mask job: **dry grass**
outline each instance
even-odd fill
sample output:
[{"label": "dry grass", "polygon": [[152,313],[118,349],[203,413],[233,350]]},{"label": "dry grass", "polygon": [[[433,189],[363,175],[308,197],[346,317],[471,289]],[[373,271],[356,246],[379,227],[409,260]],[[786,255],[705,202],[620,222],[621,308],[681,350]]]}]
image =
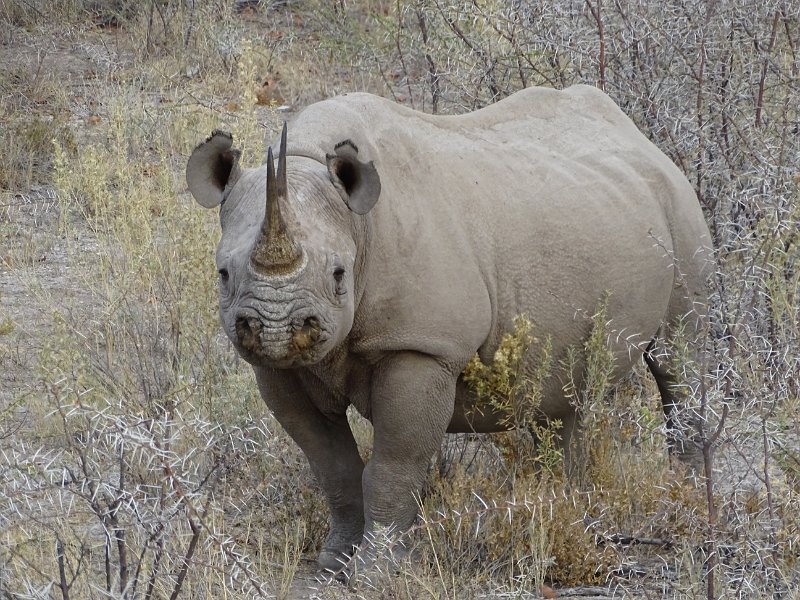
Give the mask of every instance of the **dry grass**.
[{"label": "dry grass", "polygon": [[[669,27],[643,5],[611,10],[591,1],[573,15],[560,3],[486,2],[477,7],[445,2],[291,2],[236,15],[230,2],[150,1],[132,10],[111,2],[66,1],[45,4],[34,0],[0,6],[4,43],[13,50],[0,60],[0,140],[6,152],[0,171],[0,372],[0,597],[16,598],[298,597],[295,575],[310,589],[309,563],[325,536],[326,508],[301,454],[263,408],[250,374],[218,332],[212,252],[219,231],[214,213],[197,210],[185,191],[182,171],[190,149],[216,127],[232,130],[249,166],[257,164],[283,118],[277,110],[353,89],[382,93],[422,109],[446,112],[478,106],[524,85],[599,82],[690,176],[707,211],[720,253],[706,364],[685,364],[690,395],[705,414],[704,440],[721,423],[713,490],[690,485],[668,465],[655,384],[641,372],[610,389],[602,317],[582,352],[592,367],[585,386],[574,393],[586,421],[584,467],[568,479],[550,425],[533,421],[541,380],[552,371],[545,342],[522,320],[506,340],[500,364],[472,364],[474,386],[521,431],[492,437],[450,439],[434,468],[413,534],[414,559],[361,594],[401,598],[524,597],[547,585],[613,584],[633,595],[684,597],[791,597],[796,588],[800,545],[800,394],[798,390],[798,225],[800,198],[797,170],[798,16],[787,3],[773,2],[747,12],[747,27],[735,28],[728,17],[746,14],[737,2],[722,3],[720,19],[705,20],[704,5],[675,15],[677,46],[668,47],[658,34]],[[513,365],[524,352],[538,352],[543,366],[538,373],[522,374]],[[351,416],[364,457],[369,455],[370,425]],[[346,597],[348,591],[335,587],[315,592],[325,597]],[[707,62],[700,72],[698,44],[706,44]],[[599,37],[595,13],[606,26]]]}]

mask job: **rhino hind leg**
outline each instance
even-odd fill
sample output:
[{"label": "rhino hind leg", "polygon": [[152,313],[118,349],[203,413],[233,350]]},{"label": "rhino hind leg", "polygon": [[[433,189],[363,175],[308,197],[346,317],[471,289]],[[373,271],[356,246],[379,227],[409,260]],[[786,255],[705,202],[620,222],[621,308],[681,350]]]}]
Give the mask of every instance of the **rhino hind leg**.
[{"label": "rhino hind leg", "polygon": [[708,282],[715,269],[712,248],[706,245],[696,247],[696,240],[708,239],[700,229],[675,229],[673,239],[676,249],[672,257],[674,269],[674,283],[666,314],[661,327],[644,353],[645,360],[658,386],[666,420],[670,455],[688,466],[694,474],[703,474],[703,455],[699,416],[691,401],[692,393],[702,376],[703,353],[707,332]]},{"label": "rhino hind leg", "polygon": [[644,354],[645,361],[656,382],[660,395],[667,428],[667,443],[670,456],[684,464],[695,474],[702,473],[703,463],[702,446],[698,438],[696,416],[688,404],[688,384],[673,365],[664,338],[656,337],[650,344]]}]

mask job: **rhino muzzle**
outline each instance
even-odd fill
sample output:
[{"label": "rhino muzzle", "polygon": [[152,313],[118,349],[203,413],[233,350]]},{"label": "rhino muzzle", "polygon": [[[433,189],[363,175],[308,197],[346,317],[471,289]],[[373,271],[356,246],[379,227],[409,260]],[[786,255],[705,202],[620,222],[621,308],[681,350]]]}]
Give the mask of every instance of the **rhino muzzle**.
[{"label": "rhino muzzle", "polygon": [[316,316],[305,317],[304,321],[281,328],[265,327],[261,320],[253,316],[240,315],[235,321],[235,330],[238,343],[246,358],[272,363],[276,366],[293,365],[299,363],[314,363],[320,358],[317,351],[327,341],[319,320]]}]

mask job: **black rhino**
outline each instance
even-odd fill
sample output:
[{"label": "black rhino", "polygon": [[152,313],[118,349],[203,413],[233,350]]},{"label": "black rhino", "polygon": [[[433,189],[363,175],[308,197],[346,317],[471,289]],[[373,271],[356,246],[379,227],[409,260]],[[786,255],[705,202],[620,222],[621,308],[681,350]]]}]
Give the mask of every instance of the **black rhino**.
[{"label": "black rhino", "polygon": [[[459,116],[430,116],[364,93],[347,94],[311,105],[293,120],[288,138],[284,127],[275,174],[271,148],[266,165],[256,169],[240,169],[230,135],[217,131],[194,151],[187,165],[188,188],[202,207],[220,206],[222,237],[217,252],[222,326],[237,350],[252,366],[265,403],[305,453],[331,507],[330,531],[318,561],[322,568],[335,570],[378,524],[409,528],[418,512],[414,497],[422,487],[429,461],[447,432],[489,432],[499,427],[491,415],[468,410],[473,399],[460,374],[474,353],[489,362],[503,334],[512,329],[515,315],[528,314],[538,336],[552,335],[555,358],[587,337],[590,315],[605,292],[610,294],[608,308],[619,377],[644,355],[657,381],[668,418],[681,399],[675,386],[677,378],[657,356],[672,327],[684,319],[689,327],[700,326],[711,262],[710,235],[691,185],[671,161],[650,142],[604,93],[592,87],[577,86],[561,91],[530,87],[479,111]],[[564,421],[563,440],[571,439],[576,417],[559,381],[553,377],[541,408],[544,416]],[[344,414],[351,404],[374,425],[374,455],[364,466]],[[676,439],[675,445],[690,455],[694,449]]]}]

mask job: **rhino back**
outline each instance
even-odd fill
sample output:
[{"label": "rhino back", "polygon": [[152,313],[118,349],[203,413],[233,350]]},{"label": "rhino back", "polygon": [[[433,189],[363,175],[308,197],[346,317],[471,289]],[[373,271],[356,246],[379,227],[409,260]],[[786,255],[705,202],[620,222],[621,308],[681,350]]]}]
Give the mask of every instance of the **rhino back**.
[{"label": "rhino back", "polygon": [[367,94],[351,94],[313,105],[299,116],[290,130],[289,153],[321,160],[340,140],[351,139],[359,148],[359,157],[375,161],[382,183],[381,199],[366,219],[369,223],[364,281],[366,291],[357,312],[351,346],[357,351],[378,357],[384,352],[410,349],[442,357],[459,370],[477,349],[487,361],[516,314],[528,313],[537,328],[537,335],[552,334],[557,355],[586,336],[592,313],[604,292],[612,293],[609,310],[619,337],[616,349],[622,371],[630,367],[632,347],[643,348],[656,332],[667,310],[674,279],[674,230],[682,221],[703,222],[692,190],[675,166],[646,139],[606,95],[593,88],[578,86],[564,91],[530,88],[481,110],[461,116],[429,116]]}]

